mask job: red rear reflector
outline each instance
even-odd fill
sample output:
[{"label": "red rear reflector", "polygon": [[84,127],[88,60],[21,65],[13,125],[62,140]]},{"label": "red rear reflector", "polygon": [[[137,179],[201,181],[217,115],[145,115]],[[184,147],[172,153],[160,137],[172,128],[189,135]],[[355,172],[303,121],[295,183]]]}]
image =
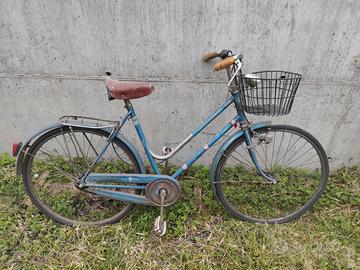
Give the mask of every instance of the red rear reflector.
[{"label": "red rear reflector", "polygon": [[20,142],[16,143],[15,142],[12,146],[12,154],[14,157],[17,156],[18,153],[22,145],[22,143]]}]

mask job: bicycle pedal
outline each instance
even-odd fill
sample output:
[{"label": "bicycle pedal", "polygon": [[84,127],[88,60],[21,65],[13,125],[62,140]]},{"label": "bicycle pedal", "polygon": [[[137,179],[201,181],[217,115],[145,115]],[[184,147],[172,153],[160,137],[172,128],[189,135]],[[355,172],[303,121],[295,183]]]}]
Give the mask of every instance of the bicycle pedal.
[{"label": "bicycle pedal", "polygon": [[157,235],[161,236],[165,235],[167,227],[166,221],[162,220],[161,216],[159,216],[155,219],[154,224],[154,231]]}]

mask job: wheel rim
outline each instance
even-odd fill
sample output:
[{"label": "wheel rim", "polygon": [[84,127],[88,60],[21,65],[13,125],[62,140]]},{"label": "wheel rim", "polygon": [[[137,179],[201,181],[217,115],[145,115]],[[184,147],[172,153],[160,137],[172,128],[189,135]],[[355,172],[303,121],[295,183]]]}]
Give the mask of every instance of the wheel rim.
[{"label": "wheel rim", "polygon": [[259,163],[264,172],[271,175],[277,179],[278,183],[274,184],[259,175],[250,157],[244,140],[239,141],[230,151],[224,153],[219,182],[217,183],[223,195],[223,200],[233,214],[253,222],[268,222],[272,223],[283,222],[295,218],[300,215],[316,201],[320,195],[323,187],[322,183],[326,173],[325,162],[320,150],[313,141],[303,134],[297,131],[284,128],[269,128],[258,131],[258,139],[265,135],[271,135],[273,141],[267,144],[264,140],[255,147],[256,154]]},{"label": "wheel rim", "polygon": [[[101,149],[105,144],[108,134],[98,130],[71,128],[73,129],[63,128],[34,144],[28,153],[29,157],[26,173],[27,182],[35,204],[44,212],[59,222],[69,224],[85,223],[86,224],[103,224],[112,222],[117,220],[127,213],[132,207],[131,204],[111,199],[98,196],[90,192],[79,189],[76,185],[76,181],[84,174]],[[119,141],[115,140],[107,149],[95,168],[91,171],[98,173],[139,173],[137,163],[125,147]],[[131,193],[138,193],[138,191],[133,189],[116,189],[120,191]]]}]

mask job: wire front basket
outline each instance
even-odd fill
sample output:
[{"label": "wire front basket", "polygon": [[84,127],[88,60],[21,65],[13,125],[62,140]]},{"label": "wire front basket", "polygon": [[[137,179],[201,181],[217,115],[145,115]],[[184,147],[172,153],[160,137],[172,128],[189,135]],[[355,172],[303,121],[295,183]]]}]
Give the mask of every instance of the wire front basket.
[{"label": "wire front basket", "polygon": [[243,110],[250,114],[261,115],[267,115],[276,116],[288,114],[291,110],[297,89],[301,79],[301,75],[296,73],[281,71],[263,71],[250,74],[241,75],[241,79],[237,81],[242,84],[239,88],[240,92],[240,102]]}]

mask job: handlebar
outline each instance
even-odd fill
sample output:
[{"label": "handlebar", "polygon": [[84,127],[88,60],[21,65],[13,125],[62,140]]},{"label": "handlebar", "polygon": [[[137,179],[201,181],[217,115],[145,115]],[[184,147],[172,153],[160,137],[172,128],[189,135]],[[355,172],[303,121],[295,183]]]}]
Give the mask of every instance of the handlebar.
[{"label": "handlebar", "polygon": [[219,62],[213,66],[214,71],[218,71],[229,67],[231,65],[236,64],[237,66],[242,65],[242,61],[241,63],[243,56],[240,54],[235,54],[237,55],[233,55]]},{"label": "handlebar", "polygon": [[233,64],[234,64],[237,59],[236,57],[232,56],[229,57],[219,62],[213,66],[214,71],[218,71],[226,68]]},{"label": "handlebar", "polygon": [[207,62],[212,59],[219,57],[223,60],[219,62],[213,66],[214,71],[218,71],[227,68],[232,65],[238,62],[236,61],[239,60],[241,61],[242,57],[242,55],[241,54],[233,55],[232,51],[224,49],[222,51],[218,52],[209,52],[202,57],[202,60],[206,62]]},{"label": "handlebar", "polygon": [[206,62],[207,62],[212,59],[218,57],[222,58],[223,59],[227,58],[228,56],[232,54],[232,52],[231,50],[223,49],[222,51],[218,52],[209,52],[202,57],[202,60]]},{"label": "handlebar", "polygon": [[219,53],[217,52],[210,52],[206,54],[202,57],[202,60],[206,62],[210,60],[219,56]]}]

